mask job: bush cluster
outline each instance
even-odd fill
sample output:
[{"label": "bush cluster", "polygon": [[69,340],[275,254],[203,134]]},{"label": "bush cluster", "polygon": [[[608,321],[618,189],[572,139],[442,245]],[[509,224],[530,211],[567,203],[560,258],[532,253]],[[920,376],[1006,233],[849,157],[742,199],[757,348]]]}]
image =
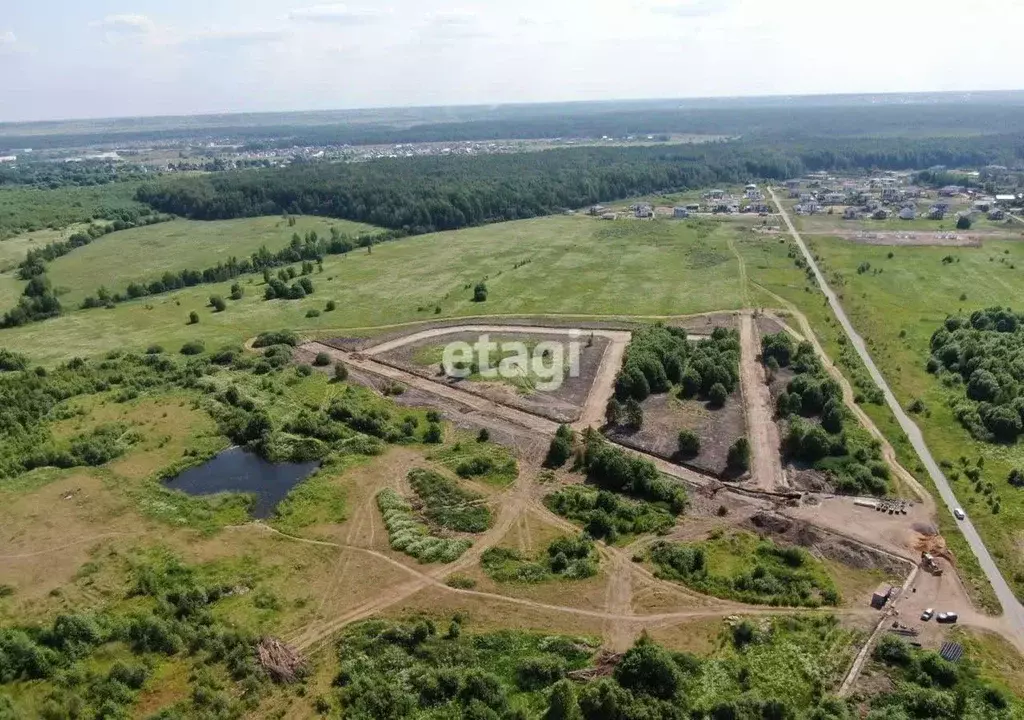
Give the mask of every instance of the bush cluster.
[{"label": "bush cluster", "polygon": [[473,544],[467,539],[443,538],[432,535],[427,525],[418,519],[410,504],[391,488],[378,492],[377,503],[382,515],[388,532],[390,547],[394,550],[402,552],[422,563],[430,563],[434,562],[449,563],[459,558]]},{"label": "bush cluster", "polygon": [[969,317],[951,315],[931,337],[931,354],[927,366],[928,371],[953,380],[949,383],[964,394],[953,409],[958,421],[978,439],[990,442],[1014,443],[1024,431],[1024,317],[1007,308],[994,307],[973,312]]}]

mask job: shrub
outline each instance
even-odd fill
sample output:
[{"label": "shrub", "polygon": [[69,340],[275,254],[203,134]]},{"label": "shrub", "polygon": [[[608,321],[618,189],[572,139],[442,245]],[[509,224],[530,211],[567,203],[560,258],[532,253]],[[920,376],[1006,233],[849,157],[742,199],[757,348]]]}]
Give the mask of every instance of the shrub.
[{"label": "shrub", "polygon": [[488,291],[485,283],[481,281],[475,285],[473,293],[473,302],[486,302],[488,295]]},{"label": "shrub", "polygon": [[202,341],[197,340],[185,343],[181,348],[179,352],[183,355],[192,356],[202,354],[206,348]]},{"label": "shrub", "polygon": [[699,454],[701,445],[699,436],[693,431],[688,429],[684,429],[679,432],[678,441],[679,453],[681,457],[689,459],[695,457]]},{"label": "shrub", "polygon": [[193,311],[189,313],[189,325],[199,324],[199,316],[197,312]]},{"label": "shrub", "polygon": [[27,358],[23,355],[19,353],[5,349],[0,349],[0,372],[22,371],[26,369],[28,364]]},{"label": "shrub", "polygon": [[319,317],[321,314],[320,310],[315,308],[311,308],[306,312],[305,316],[307,319]]},{"label": "shrub", "polygon": [[226,308],[226,302],[221,296],[217,295],[212,295],[209,300],[209,305],[213,308],[215,312],[223,312]]},{"label": "shrub", "polygon": [[710,389],[708,393],[708,400],[713,407],[720,407],[724,406],[728,396],[727,390],[722,383],[715,383]]},{"label": "shrub", "polygon": [[477,442],[484,443],[489,441],[490,437],[489,430],[486,428],[481,428],[477,436]]},{"label": "shrub", "polygon": [[340,361],[335,364],[335,371],[334,376],[335,380],[339,381],[343,381],[347,379],[348,375],[347,367]]},{"label": "shrub", "polygon": [[253,343],[253,348],[263,348],[278,345],[298,346],[299,338],[293,331],[287,330],[264,332],[259,334]]},{"label": "shrub", "polygon": [[743,472],[749,469],[750,461],[750,446],[746,437],[739,438],[729,449],[727,456],[727,465],[730,470],[737,472]]},{"label": "shrub", "polygon": [[389,488],[377,493],[377,503],[383,517],[391,548],[404,553],[423,563],[438,562],[449,563],[459,558],[471,545],[470,541],[463,539],[444,539],[431,535],[427,526],[416,519],[411,506],[395,491]]},{"label": "shrub", "polygon": [[956,228],[960,230],[968,230],[972,227],[972,222],[969,216],[965,214],[958,216]]},{"label": "shrub", "polygon": [[331,364],[331,356],[326,352],[319,352],[316,356],[312,364],[317,367],[325,367]]},{"label": "shrub", "polygon": [[424,442],[434,444],[440,444],[443,440],[443,430],[441,425],[437,422],[430,422],[424,435]]},{"label": "shrub", "polygon": [[325,312],[333,312],[336,308],[336,304],[334,300],[331,300],[326,302],[325,308]]},{"label": "shrub", "polygon": [[234,283],[231,287],[230,294],[230,298],[235,301],[241,300],[244,295],[244,291],[242,287],[239,283]]}]

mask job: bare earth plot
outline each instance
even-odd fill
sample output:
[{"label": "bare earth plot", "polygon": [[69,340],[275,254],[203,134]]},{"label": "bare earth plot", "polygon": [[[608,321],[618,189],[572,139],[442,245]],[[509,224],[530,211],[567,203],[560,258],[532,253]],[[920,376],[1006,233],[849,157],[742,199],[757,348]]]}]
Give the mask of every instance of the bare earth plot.
[{"label": "bare earth plot", "polygon": [[[572,603],[573,592],[558,587],[506,589],[484,580],[475,562],[486,547],[501,544],[532,548],[530,536],[544,524],[570,532],[574,526],[548,512],[539,500],[550,489],[536,482],[540,452],[558,425],[547,418],[381,362],[380,355],[425,338],[393,339],[355,354],[313,342],[302,348],[306,356],[323,351],[348,364],[357,379],[385,378],[410,385],[400,400],[432,398],[446,410],[457,408],[456,416],[470,425],[501,427],[532,436],[533,445],[515,444],[524,471],[518,482],[499,497],[500,527],[474,546],[472,553],[447,567],[417,569],[395,559],[410,575],[381,596],[350,610],[295,640],[309,646],[348,623],[375,613],[400,614],[415,610],[480,606],[486,616],[496,611],[482,609],[496,603],[513,605],[520,621],[530,625],[528,618],[557,618],[560,627],[571,618],[589,629],[599,627],[609,647],[623,647],[642,628],[665,627],[733,613],[761,612],[758,608],[693,595],[675,584],[656,579],[647,569],[626,560],[634,548],[618,549],[602,546],[600,579],[577,589],[586,602]],[[855,506],[852,499],[805,494],[805,502],[796,504],[769,493],[758,497],[752,486],[744,498],[728,487],[659,458],[648,456],[659,469],[692,485],[692,510],[671,536],[681,540],[713,531],[713,527],[738,523],[792,544],[804,544],[814,553],[840,566],[851,566],[845,589],[858,596],[843,600],[852,616],[870,624],[877,613],[867,608],[871,584],[877,576],[902,577],[919,560],[922,543],[933,543],[929,506],[914,506],[911,516],[892,516]],[[907,592],[915,601],[968,609],[969,602],[948,562],[944,581],[930,575]],[[757,328],[773,331],[783,326],[778,319],[739,318],[745,356],[757,345]],[[602,362],[589,397],[609,397],[621,357],[613,363]],[[473,589],[450,588],[444,582],[449,576],[468,574],[481,583]],[[763,481],[763,475],[777,470],[755,460],[753,487],[779,487]],[[983,627],[999,626],[997,621],[969,610],[961,614],[965,621]],[[748,428],[752,401],[745,396]],[[606,349],[605,360],[613,353],[614,344]],[[463,332],[447,328],[441,335]],[[772,406],[762,402],[762,413]]]}]

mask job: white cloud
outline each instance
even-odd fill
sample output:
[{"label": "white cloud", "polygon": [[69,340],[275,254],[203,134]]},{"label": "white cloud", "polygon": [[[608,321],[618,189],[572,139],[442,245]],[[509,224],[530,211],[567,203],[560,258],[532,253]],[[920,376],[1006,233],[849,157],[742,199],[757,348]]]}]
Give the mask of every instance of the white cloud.
[{"label": "white cloud", "polygon": [[213,46],[234,47],[252,45],[262,45],[283,41],[288,34],[282,30],[254,29],[247,30],[213,30],[201,32],[180,39],[180,44],[191,44],[207,46]]},{"label": "white cloud", "polygon": [[355,8],[342,4],[332,4],[328,5],[320,5],[297,9],[288,13],[288,19],[295,21],[349,25],[362,24],[372,22],[387,14],[380,10],[364,8]]},{"label": "white cloud", "polygon": [[674,2],[656,5],[651,9],[655,12],[681,18],[699,18],[721,13],[729,9],[732,4],[732,0],[684,0],[680,2]]},{"label": "white cloud", "polygon": [[132,35],[143,35],[152,32],[155,28],[154,22],[145,15],[135,14],[120,14],[118,15],[109,15],[101,20],[93,22],[91,26],[113,33]]},{"label": "white cloud", "polygon": [[458,10],[436,12],[429,16],[426,25],[423,29],[423,34],[429,38],[449,40],[454,39],[471,39],[491,36],[493,34],[483,27],[475,13]]},{"label": "white cloud", "polygon": [[8,46],[13,45],[18,41],[13,31],[8,31],[0,33],[0,46]]}]

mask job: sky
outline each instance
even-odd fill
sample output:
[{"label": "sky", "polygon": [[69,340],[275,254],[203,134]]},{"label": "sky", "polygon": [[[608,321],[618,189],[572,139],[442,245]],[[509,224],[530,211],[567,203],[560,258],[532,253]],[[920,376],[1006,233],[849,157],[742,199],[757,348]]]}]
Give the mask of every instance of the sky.
[{"label": "sky", "polygon": [[1018,53],[1024,26],[1024,2],[1009,0],[859,0],[841,3],[816,0],[374,0],[344,4],[303,0],[0,0],[0,121],[152,115],[585,100],[835,93],[1024,89],[1024,66]]}]

